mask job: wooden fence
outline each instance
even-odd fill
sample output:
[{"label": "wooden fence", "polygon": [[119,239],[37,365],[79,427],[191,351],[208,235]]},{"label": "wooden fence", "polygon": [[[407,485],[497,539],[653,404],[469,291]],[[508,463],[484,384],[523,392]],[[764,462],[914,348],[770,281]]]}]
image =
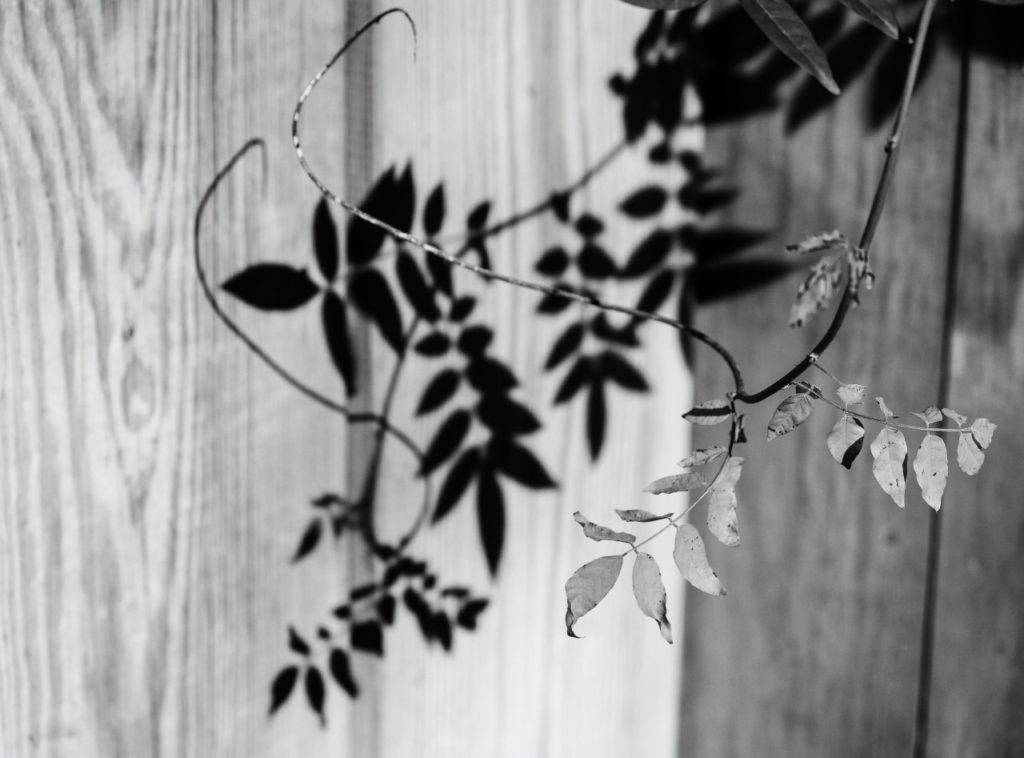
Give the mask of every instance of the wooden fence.
[{"label": "wooden fence", "polygon": [[[863,460],[850,474],[832,464],[822,443],[829,422],[819,411],[804,431],[767,446],[757,440],[765,409],[751,413],[752,442],[741,488],[743,548],[711,552],[730,593],[726,599],[698,596],[665,570],[677,644],[667,647],[636,609],[625,580],[581,626],[582,642],[565,638],[563,581],[576,566],[607,551],[581,538],[572,511],[606,521],[613,507],[643,507],[638,490],[683,455],[688,432],[677,419],[693,395],[671,331],[648,329],[643,369],[655,388],[646,395],[615,393],[599,465],[586,454],[582,400],[548,410],[562,376],[538,370],[565,323],[537,319],[534,295],[461,277],[460,286],[481,295],[480,318],[495,326],[494,352],[515,368],[524,384],[515,394],[543,412],[544,429],[531,444],[561,487],[550,492],[509,487],[502,573],[491,585],[470,506],[461,507],[416,543],[433,567],[492,598],[476,633],[458,636],[451,656],[424,644],[410,617],[399,617],[381,660],[356,659],[359,699],[329,688],[324,729],[298,694],[269,719],[269,681],[288,659],[287,625],[309,631],[371,570],[372,560],[355,539],[324,545],[301,563],[289,563],[316,494],[359,487],[374,438],[287,387],[218,322],[199,289],[191,257],[193,215],[205,185],[247,137],[266,138],[266,160],[250,155],[211,203],[202,238],[214,283],[259,260],[313,266],[310,225],[318,194],[296,165],[288,130],[296,95],[343,39],[385,5],[374,1],[92,3],[24,0],[0,8],[0,729],[2,756],[593,756],[910,755],[925,742],[932,756],[1013,756],[1024,742],[1019,712],[1024,708],[1024,521],[1017,492],[1024,420],[1021,276],[1024,83],[1016,67],[941,49],[918,99],[895,192],[877,246],[878,284],[834,350],[833,372],[870,385],[902,410],[939,402],[998,421],[1000,430],[979,478],[952,475],[940,530],[916,496],[900,512],[878,491]],[[305,150],[328,184],[356,200],[386,167],[411,160],[421,193],[443,179],[453,216],[486,197],[500,219],[573,182],[622,138],[620,103],[606,89],[609,73],[627,69],[645,13],[612,0],[526,3],[410,0],[418,31],[417,61],[403,23],[382,23],[326,78],[306,109]],[[885,136],[862,128],[856,92],[787,140],[775,115],[710,132],[708,161],[724,164],[746,195],[732,215],[772,230],[772,246],[829,226],[855,230],[871,195]],[[751,376],[769,378],[811,342],[782,328],[795,279],[762,294],[701,311],[698,319],[740,355]],[[220,294],[225,309],[283,365],[332,399],[343,397],[312,310],[302,317],[254,312]],[[387,448],[376,522],[381,535],[397,536],[415,516],[420,489],[399,449]],[[562,227],[542,217],[492,241],[494,267],[524,277]],[[373,330],[356,335],[362,409],[380,408],[395,361]],[[580,207],[610,208],[652,171],[643,154],[628,154],[581,192]],[[394,409],[420,445],[434,430],[414,416],[427,369],[408,367]],[[629,249],[645,230],[625,222],[605,231],[609,249]],[[720,394],[723,378],[702,358],[696,395]],[[608,299],[634,298],[628,286],[615,284]]]}]

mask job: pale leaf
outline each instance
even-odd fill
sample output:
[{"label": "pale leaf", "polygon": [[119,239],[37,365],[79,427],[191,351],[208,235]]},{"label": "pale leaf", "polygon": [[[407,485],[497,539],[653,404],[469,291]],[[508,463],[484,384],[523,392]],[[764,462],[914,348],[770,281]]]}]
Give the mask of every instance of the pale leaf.
[{"label": "pale leaf", "polygon": [[863,403],[866,393],[866,386],[859,384],[842,384],[836,389],[837,394],[842,402],[848,406]]},{"label": "pale leaf", "polygon": [[726,446],[716,445],[710,447],[699,449],[695,451],[690,455],[677,463],[679,467],[686,469],[703,465],[715,460],[722,455],[727,452]]},{"label": "pale leaf", "polygon": [[648,485],[643,491],[652,494],[664,494],[688,491],[694,488],[702,486],[706,483],[704,477],[698,473],[683,473],[681,474],[675,474],[660,478]]},{"label": "pale leaf", "polygon": [[825,55],[804,22],[784,0],[740,0],[740,4],[776,47],[821,83],[831,94],[838,95],[840,91],[834,79]]},{"label": "pale leaf", "polygon": [[982,450],[987,449],[992,441],[993,435],[997,425],[984,418],[978,418],[972,424],[971,429],[974,439]]},{"label": "pale leaf", "polygon": [[967,474],[972,476],[978,473],[985,459],[985,455],[970,432],[960,432],[957,449],[957,462],[962,471]]},{"label": "pale leaf", "polygon": [[636,557],[632,577],[634,594],[641,611],[646,615],[654,619],[658,624],[662,636],[668,643],[672,643],[671,627],[667,618],[666,599],[666,592],[662,582],[660,570],[655,560],[649,553],[639,552]]},{"label": "pale leaf", "polygon": [[567,634],[572,637],[576,637],[573,627],[575,623],[599,603],[613,587],[620,573],[622,565],[622,555],[601,557],[582,566],[567,580],[565,587],[567,602],[566,622]]},{"label": "pale leaf", "polygon": [[942,414],[938,408],[934,406],[930,406],[921,413],[914,412],[913,415],[922,420],[925,424],[929,426],[942,420]]},{"label": "pale leaf", "polygon": [[628,509],[624,510],[616,509],[617,514],[624,522],[650,522],[662,520],[670,518],[672,514],[668,513],[659,515],[642,509]]},{"label": "pale leaf", "polygon": [[573,514],[574,520],[581,525],[585,536],[595,541],[616,541],[629,544],[633,544],[636,539],[635,535],[627,533],[615,531],[609,528],[591,522],[578,511]]},{"label": "pale leaf", "polygon": [[683,578],[697,589],[711,595],[725,595],[726,591],[717,575],[708,563],[704,542],[696,527],[687,522],[678,526],[675,539],[673,558]]},{"label": "pale leaf", "polygon": [[900,508],[905,507],[905,468],[908,449],[903,433],[893,427],[885,425],[869,447],[874,458],[873,473],[882,490],[888,494]]},{"label": "pale leaf", "polygon": [[738,527],[737,500],[734,490],[730,489],[724,491],[712,490],[708,507],[707,524],[710,533],[726,546],[731,547],[738,547],[740,543]]},{"label": "pale leaf", "polygon": [[699,404],[682,416],[692,423],[700,425],[713,425],[721,423],[727,420],[730,416],[732,412],[728,402],[722,399],[713,399]]},{"label": "pale leaf", "polygon": [[849,470],[861,451],[865,434],[864,428],[861,422],[848,414],[844,414],[834,426],[827,439],[827,446],[830,453],[835,460]]},{"label": "pale leaf", "polygon": [[895,14],[892,6],[888,0],[840,0],[840,2],[863,19],[867,21],[892,39],[898,39],[899,31]]},{"label": "pale leaf", "polygon": [[830,250],[838,246],[846,247],[847,243],[844,235],[838,230],[811,235],[798,243],[787,245],[784,250],[789,254],[804,255]]},{"label": "pale leaf", "polygon": [[942,414],[949,418],[957,424],[957,426],[961,426],[968,421],[966,417],[949,408],[942,408]]},{"label": "pale leaf", "polygon": [[836,257],[820,261],[813,266],[809,275],[798,289],[796,300],[791,308],[789,323],[791,327],[801,327],[810,316],[828,307],[835,295],[842,279],[842,269],[840,261]]},{"label": "pale leaf", "polygon": [[710,489],[714,491],[728,492],[734,489],[739,480],[741,475],[744,458],[735,456],[731,456],[723,466],[715,481],[711,484]]},{"label": "pale leaf", "polygon": [[813,399],[811,394],[806,392],[792,395],[784,399],[774,413],[769,422],[767,430],[767,440],[770,441],[791,431],[805,421],[811,414],[813,410]]},{"label": "pale leaf", "polygon": [[948,467],[947,454],[945,443],[935,434],[927,433],[924,437],[918,450],[914,461],[913,468],[925,502],[936,511],[940,509],[942,496],[946,485],[948,474]]},{"label": "pale leaf", "polygon": [[889,408],[886,404],[883,397],[879,396],[875,398],[875,400],[886,419],[896,418],[896,416]]}]

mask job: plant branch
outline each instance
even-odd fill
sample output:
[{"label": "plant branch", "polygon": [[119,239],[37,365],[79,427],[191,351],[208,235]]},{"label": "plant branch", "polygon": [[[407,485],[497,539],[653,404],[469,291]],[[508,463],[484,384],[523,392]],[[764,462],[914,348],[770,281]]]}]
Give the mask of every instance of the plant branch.
[{"label": "plant branch", "polygon": [[[905,80],[898,110],[890,136],[885,145],[886,156],[878,186],[858,246],[866,258],[874,238],[892,184],[911,99],[913,94],[931,21],[938,0],[925,0],[913,43],[914,49]],[[789,371],[759,391],[750,393],[743,391],[741,380],[738,384],[735,399],[750,404],[754,404],[774,394],[784,388],[811,366],[836,338],[851,307],[856,301],[861,279],[855,272],[852,266],[847,265],[847,285],[828,329],[811,351]]]}]

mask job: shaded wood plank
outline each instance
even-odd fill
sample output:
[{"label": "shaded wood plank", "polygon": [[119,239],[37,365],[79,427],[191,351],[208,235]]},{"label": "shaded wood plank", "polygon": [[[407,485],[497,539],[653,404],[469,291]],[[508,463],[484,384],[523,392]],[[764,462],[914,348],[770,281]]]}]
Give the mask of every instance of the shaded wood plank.
[{"label": "shaded wood plank", "polygon": [[[1024,86],[1018,64],[999,64],[980,56],[971,61],[962,227],[951,350],[949,405],[972,417],[985,416],[1000,425],[979,475],[969,478],[958,471],[952,475],[942,512],[942,534],[937,589],[934,662],[928,756],[1007,756],[1019,753],[1024,736],[1024,588],[1024,519],[1020,506],[1020,462],[1024,454],[1024,403],[1021,399],[1021,379],[1024,374],[1024,298],[1021,294],[1024,257],[1024,139]],[[1015,34],[1013,23],[991,24],[996,14],[979,12],[974,21],[975,47],[981,34],[996,35],[1009,45]]]},{"label": "shaded wood plank", "polygon": [[[821,406],[801,429],[768,445],[763,441],[767,420],[783,394],[750,411],[746,424],[751,443],[737,451],[748,459],[739,488],[741,547],[735,551],[716,549],[711,559],[730,592],[724,602],[697,596],[688,606],[680,752],[691,756],[816,755],[908,755],[913,731],[928,529],[927,505],[910,495],[906,511],[899,511],[875,484],[866,450],[848,473],[834,463],[823,443],[838,415]],[[879,278],[822,362],[840,378],[869,385],[869,398],[881,393],[901,414],[933,401],[939,385],[943,286],[945,276],[946,224],[954,179],[951,163],[934,157],[952,154],[955,135],[958,67],[954,56],[942,51],[917,95],[893,192],[874,247],[874,266]],[[772,116],[710,134],[710,150],[746,193],[730,219],[774,231],[769,254],[814,232],[836,228],[857,239],[880,172],[885,135],[862,127],[863,85],[854,85],[834,108],[785,141],[781,135],[782,117]],[[793,276],[767,294],[705,309],[699,316],[700,326],[720,338],[739,358],[752,390],[781,374],[813,345],[827,321],[819,316],[797,334],[784,326],[799,279]],[[731,386],[712,356],[701,354],[696,383],[698,400],[722,394]],[[832,390],[828,379],[815,373],[807,378]]]}]

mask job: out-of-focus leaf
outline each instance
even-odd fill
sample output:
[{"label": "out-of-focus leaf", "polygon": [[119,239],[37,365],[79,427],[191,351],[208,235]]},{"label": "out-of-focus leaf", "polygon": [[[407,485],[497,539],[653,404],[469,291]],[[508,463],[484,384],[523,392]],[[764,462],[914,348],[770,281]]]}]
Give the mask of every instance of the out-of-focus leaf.
[{"label": "out-of-focus leaf", "polygon": [[578,392],[590,379],[593,373],[593,366],[591,360],[586,357],[580,357],[566,375],[555,396],[554,401],[556,405],[566,402],[574,397]]},{"label": "out-of-focus leaf", "polygon": [[784,399],[772,416],[767,427],[767,440],[770,441],[790,432],[805,421],[811,415],[814,406],[812,393],[804,392],[792,395]]},{"label": "out-of-focus leaf", "polygon": [[812,235],[798,243],[787,245],[785,249],[787,253],[797,255],[806,255],[821,252],[826,252],[838,247],[844,247],[848,244],[844,235],[838,229],[826,232]]},{"label": "out-of-focus leaf", "polygon": [[478,471],[480,463],[480,454],[478,448],[471,448],[463,453],[449,471],[441,488],[432,518],[432,523],[437,523],[449,513],[459,502]]},{"label": "out-of-focus leaf", "polygon": [[866,392],[866,386],[858,384],[841,384],[836,391],[839,398],[846,406],[859,404],[863,403]]},{"label": "out-of-focus leaf", "polygon": [[570,260],[568,255],[564,248],[559,245],[550,249],[544,253],[535,265],[535,269],[538,273],[548,276],[556,277],[562,275],[568,267]]},{"label": "out-of-focus leaf", "polygon": [[883,397],[879,396],[875,398],[876,403],[879,407],[886,419],[892,419],[897,417],[886,404]]},{"label": "out-of-focus leaf", "polygon": [[975,441],[982,450],[987,449],[991,443],[997,425],[984,418],[979,418],[975,420],[970,428]]},{"label": "out-of-focus leaf", "polygon": [[[709,228],[686,225],[679,230],[679,240],[683,247],[694,253],[702,267],[721,263],[751,248],[766,239],[767,235],[764,231],[742,227],[724,226]],[[740,271],[749,263],[760,265],[763,261],[756,260],[739,263],[736,268],[723,268],[727,271]]]},{"label": "out-of-focus leaf", "polygon": [[438,409],[454,396],[460,384],[460,374],[455,369],[446,368],[436,375],[426,387],[416,411],[416,415],[424,415]]},{"label": "out-of-focus leaf", "polygon": [[532,411],[505,395],[495,394],[483,398],[476,408],[478,419],[498,436],[505,437],[529,434],[540,429],[541,424]]},{"label": "out-of-focus leaf", "polygon": [[692,468],[704,465],[715,460],[727,452],[726,446],[716,445],[697,450],[677,463],[679,467],[685,469]]},{"label": "out-of-focus leaf", "polygon": [[701,474],[693,472],[689,473],[675,474],[660,478],[649,484],[643,491],[652,494],[667,494],[685,491],[704,486],[707,482]]},{"label": "out-of-focus leaf", "polygon": [[899,29],[894,10],[889,0],[840,0],[840,2],[852,11],[888,36],[893,39],[899,39]]},{"label": "out-of-focus leaf", "polygon": [[414,348],[416,352],[422,355],[430,357],[434,357],[442,355],[446,353],[450,347],[451,341],[448,336],[440,332],[432,332],[418,341]]},{"label": "out-of-focus leaf", "polygon": [[305,678],[305,689],[308,702],[311,708],[319,717],[322,724],[326,722],[323,710],[326,692],[324,681],[320,671],[316,668],[311,666],[307,668]]},{"label": "out-of-focus leaf", "polygon": [[346,305],[334,291],[329,289],[325,294],[322,304],[321,314],[325,337],[329,353],[336,368],[344,383],[347,395],[351,397],[356,394],[355,371],[354,359],[349,335]]},{"label": "out-of-focus leaf", "polygon": [[565,589],[567,599],[566,624],[567,634],[571,637],[577,637],[574,630],[576,622],[595,607],[605,597],[615,584],[620,574],[623,560],[620,554],[598,558],[580,567],[566,582]]},{"label": "out-of-focus leaf", "polygon": [[959,439],[957,449],[957,462],[962,471],[967,474],[972,476],[978,473],[984,461],[985,457],[984,453],[969,430],[965,430],[958,435]]},{"label": "out-of-focus leaf", "polygon": [[312,652],[307,642],[296,631],[292,626],[288,626],[289,638],[289,649],[300,655],[307,656]]},{"label": "out-of-focus leaf", "polygon": [[845,412],[835,425],[827,438],[828,449],[833,458],[847,469],[851,468],[852,464],[862,449],[865,432],[861,422]]},{"label": "out-of-focus leaf", "polygon": [[886,424],[869,446],[873,459],[873,473],[882,490],[887,493],[900,508],[905,508],[905,470],[908,450],[905,438],[901,431]]},{"label": "out-of-focus leaf", "polygon": [[293,562],[297,562],[314,550],[318,543],[322,534],[323,526],[322,521],[318,517],[311,520],[308,526],[300,540],[298,547],[292,559]]},{"label": "out-of-focus leaf", "polygon": [[605,390],[603,378],[599,376],[594,376],[590,384],[590,391],[588,395],[586,425],[588,443],[592,461],[598,459],[603,445],[606,425],[606,409]]},{"label": "out-of-focus leaf", "polygon": [[469,296],[463,296],[452,301],[448,316],[449,320],[456,322],[462,322],[471,315],[477,303],[476,298]]},{"label": "out-of-focus leaf", "polygon": [[678,524],[674,545],[673,558],[683,578],[695,588],[710,595],[719,596],[725,595],[726,591],[717,575],[708,563],[704,542],[696,527],[688,523]]},{"label": "out-of-focus leaf", "polygon": [[943,441],[935,434],[927,433],[922,440],[914,461],[913,468],[925,502],[936,511],[940,509],[942,496],[945,488],[948,475],[948,465],[946,447]]},{"label": "out-of-focus leaf", "polygon": [[941,421],[943,417],[941,411],[935,406],[930,406],[921,413],[914,412],[913,415],[920,419],[927,425],[935,424]]},{"label": "out-of-focus leaf", "polygon": [[505,502],[503,493],[493,470],[485,465],[480,471],[477,484],[477,514],[481,540],[488,566],[493,577],[497,573],[503,549],[505,527]]},{"label": "out-of-focus leaf", "polygon": [[[365,212],[404,232],[408,232],[411,228],[415,207],[415,189],[410,165],[400,177],[396,177],[394,166],[380,177],[359,206]],[[346,254],[350,264],[359,265],[368,263],[376,257],[388,235],[384,230],[354,215],[348,225],[346,237]]]},{"label": "out-of-focus leaf", "polygon": [[811,32],[802,20],[784,0],[740,0],[740,4],[751,18],[783,53],[815,78],[832,94],[838,95],[840,91],[834,79],[824,52],[820,49]]},{"label": "out-of-focus leaf", "polygon": [[269,711],[271,715],[277,711],[287,700],[291,694],[297,681],[299,673],[299,667],[292,665],[284,668],[276,675],[271,685],[271,703]]},{"label": "out-of-focus leaf", "polygon": [[652,185],[637,190],[621,203],[620,208],[626,215],[636,218],[645,218],[656,215],[662,211],[668,198],[667,192],[661,187]]},{"label": "out-of-focus leaf", "polygon": [[596,524],[590,521],[577,510],[573,515],[574,520],[581,525],[585,536],[594,541],[614,541],[632,544],[636,541],[636,536],[632,534],[616,531],[604,526]]},{"label": "out-of-focus leaf", "polygon": [[506,392],[518,386],[518,381],[508,366],[497,360],[482,355],[474,358],[466,370],[466,377],[471,386],[482,394],[487,395]]},{"label": "out-of-focus leaf", "polygon": [[374,322],[387,343],[397,352],[401,352],[403,348],[403,329],[401,315],[396,301],[384,276],[374,268],[366,267],[355,271],[349,280],[348,287],[349,300],[359,311]]},{"label": "out-of-focus leaf", "polygon": [[731,415],[731,409],[728,402],[722,399],[713,399],[699,404],[682,416],[683,418],[695,424],[702,425],[715,425],[723,422],[729,419]]},{"label": "out-of-focus leaf", "polygon": [[467,228],[475,230],[480,229],[484,227],[490,212],[491,204],[489,201],[483,201],[473,208],[467,216]]},{"label": "out-of-focus leaf", "polygon": [[669,268],[660,272],[649,281],[637,303],[637,309],[646,312],[657,312],[662,306],[671,294],[673,286],[677,278],[677,273]]},{"label": "out-of-focus leaf", "polygon": [[423,216],[423,225],[426,236],[431,237],[435,236],[440,230],[443,225],[446,210],[445,195],[443,183],[439,183],[429,195],[424,207]]},{"label": "out-of-focus leaf", "polygon": [[426,266],[437,289],[449,297],[453,297],[453,287],[451,271],[452,265],[443,259],[435,255],[428,254],[426,261]]},{"label": "out-of-focus leaf", "polygon": [[375,620],[353,623],[350,628],[350,643],[353,649],[383,657],[383,633],[382,626]]},{"label": "out-of-focus leaf", "polygon": [[483,354],[493,339],[493,331],[488,327],[481,325],[466,327],[460,334],[457,345],[460,352],[467,356],[473,357]]},{"label": "out-of-focus leaf", "polygon": [[420,317],[431,323],[435,322],[441,316],[440,311],[436,303],[434,294],[430,289],[425,278],[413,256],[407,250],[400,250],[396,262],[396,273],[399,283],[409,302]]},{"label": "out-of-focus leaf", "polygon": [[623,278],[634,278],[645,275],[662,263],[673,247],[673,237],[669,232],[663,229],[656,229],[641,241],[631,254],[621,272]]},{"label": "out-of-focus leaf", "polygon": [[730,262],[706,266],[698,266],[689,273],[694,296],[699,304],[708,304],[739,297],[747,293],[757,291],[786,276],[793,270],[792,264],[786,261],[763,258],[747,258]]},{"label": "out-of-focus leaf", "polygon": [[655,10],[665,10],[669,11],[682,10],[696,7],[707,0],[623,0],[624,2],[644,8]]},{"label": "out-of-focus leaf", "polygon": [[630,509],[624,510],[616,509],[617,514],[624,522],[652,522],[671,518],[671,513],[660,514],[655,514],[642,509]]},{"label": "out-of-focus leaf", "polygon": [[828,307],[837,291],[842,279],[842,267],[840,258],[829,258],[816,263],[808,276],[798,289],[796,300],[791,309],[789,323],[792,327],[801,327],[810,316]]},{"label": "out-of-focus leaf", "polygon": [[545,371],[554,369],[568,357],[577,351],[582,344],[585,334],[584,324],[578,322],[570,325],[567,329],[556,341],[549,354],[544,366]]},{"label": "out-of-focus leaf", "polygon": [[320,290],[310,278],[305,269],[297,269],[284,264],[272,263],[259,263],[248,267],[226,280],[221,286],[225,291],[252,307],[267,311],[281,311],[292,310],[307,304]]},{"label": "out-of-focus leaf", "polygon": [[315,256],[320,272],[328,282],[333,282],[337,274],[339,263],[339,246],[337,230],[326,199],[322,196],[315,209],[313,221],[313,239]]},{"label": "out-of-focus leaf", "polygon": [[491,440],[488,451],[490,459],[496,470],[507,476],[523,486],[534,489],[545,489],[555,487],[555,483],[539,460],[526,448],[510,440],[496,439]]},{"label": "out-of-focus leaf", "polygon": [[354,698],[358,697],[359,691],[358,685],[352,676],[349,658],[345,651],[339,648],[334,648],[331,652],[329,662],[329,666],[331,674],[335,681],[350,697]]},{"label": "out-of-focus leaf", "polygon": [[601,372],[604,376],[617,384],[622,388],[636,392],[645,392],[650,388],[640,372],[630,363],[617,352],[609,350],[602,353],[598,360]]},{"label": "out-of-focus leaf", "polygon": [[590,239],[599,235],[605,228],[603,222],[595,216],[589,213],[583,213],[577,220],[575,226],[578,233],[586,239]]},{"label": "out-of-focus leaf", "polygon": [[639,552],[636,556],[632,576],[633,591],[639,607],[644,614],[654,619],[658,624],[662,636],[667,643],[672,643],[671,627],[667,618],[666,599],[666,593],[662,582],[660,570],[655,560],[649,553]]},{"label": "out-of-focus leaf", "polygon": [[465,438],[470,426],[471,418],[469,413],[464,410],[457,410],[442,425],[426,450],[421,466],[420,475],[426,476],[452,456]]},{"label": "out-of-focus leaf", "polygon": [[589,242],[584,245],[577,258],[577,265],[581,273],[588,278],[598,280],[606,279],[616,274],[617,268],[615,262],[605,249],[594,243]]}]

